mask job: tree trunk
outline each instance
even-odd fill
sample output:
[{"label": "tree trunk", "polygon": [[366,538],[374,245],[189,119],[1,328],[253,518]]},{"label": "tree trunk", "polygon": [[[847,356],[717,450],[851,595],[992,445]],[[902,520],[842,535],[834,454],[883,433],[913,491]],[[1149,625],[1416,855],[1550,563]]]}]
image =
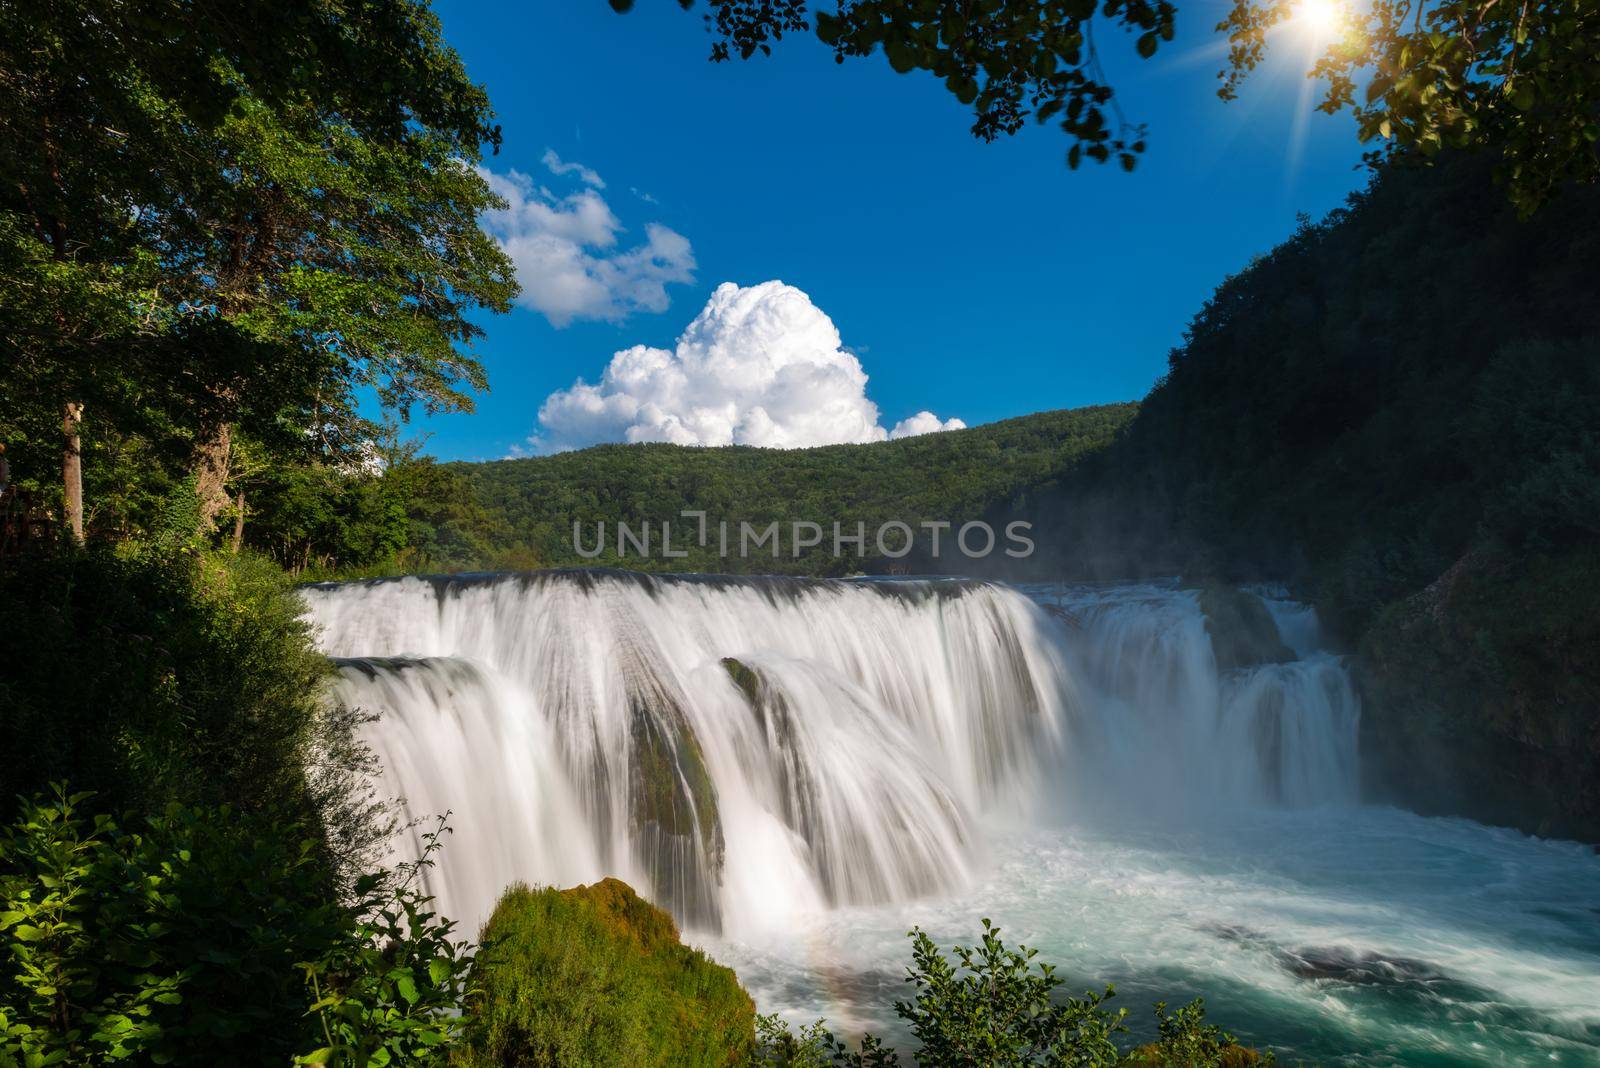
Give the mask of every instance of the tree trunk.
[{"label": "tree trunk", "polygon": [[196,470],[196,491],[200,501],[200,516],[201,532],[208,535],[214,531],[218,516],[229,503],[226,487],[230,471],[231,445],[231,427],[226,423],[221,423],[202,432],[197,445]]},{"label": "tree trunk", "polygon": [[84,539],[84,523],[80,426],[82,421],[83,406],[80,402],[64,402],[62,427],[63,435],[62,466],[63,496],[63,519],[75,543],[82,544]]},{"label": "tree trunk", "polygon": [[235,514],[232,544],[232,552],[237,555],[241,550],[243,542],[245,517],[245,490],[241,487],[236,490],[235,507]]}]

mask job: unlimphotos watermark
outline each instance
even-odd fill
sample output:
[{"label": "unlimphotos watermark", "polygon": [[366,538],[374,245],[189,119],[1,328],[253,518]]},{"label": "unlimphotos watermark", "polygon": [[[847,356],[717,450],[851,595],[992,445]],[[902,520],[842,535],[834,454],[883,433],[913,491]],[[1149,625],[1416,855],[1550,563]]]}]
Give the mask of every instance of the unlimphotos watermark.
[{"label": "unlimphotos watermark", "polygon": [[[679,517],[693,520],[694,524],[681,524],[676,536],[670,520],[609,523],[616,557],[679,559],[690,556],[689,544],[705,549],[714,547],[719,558],[749,558],[769,553],[772,559],[797,558],[811,550],[830,552],[834,558],[869,556],[869,545],[879,557],[902,559],[921,546],[930,560],[955,551],[970,559],[986,558],[998,550],[1011,558],[1028,558],[1034,551],[1030,522],[1015,520],[1004,525],[1003,539],[989,523],[923,520],[914,525],[896,519],[882,523],[869,535],[866,523],[831,523],[831,536],[822,523],[800,520],[759,524],[723,519],[711,524],[705,511],[682,511]],[[573,550],[584,560],[601,556],[608,547],[608,525],[605,520],[589,524],[573,521]],[[592,526],[592,541],[586,535],[586,526]]]}]

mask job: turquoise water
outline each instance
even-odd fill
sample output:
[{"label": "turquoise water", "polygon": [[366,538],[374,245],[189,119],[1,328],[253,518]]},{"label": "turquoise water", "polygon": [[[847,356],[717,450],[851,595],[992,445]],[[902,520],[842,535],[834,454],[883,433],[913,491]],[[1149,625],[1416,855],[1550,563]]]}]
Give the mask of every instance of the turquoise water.
[{"label": "turquoise water", "polygon": [[1151,1033],[1151,1003],[1205,997],[1209,1017],[1254,1045],[1273,1048],[1284,1063],[1395,1065],[1600,1064],[1600,859],[1588,846],[1537,839],[1460,820],[1426,818],[1385,807],[1237,813],[1225,820],[1178,829],[1132,824],[1016,831],[992,827],[989,873],[963,892],[943,899],[821,915],[792,937],[761,943],[708,941],[711,953],[735,967],[761,1007],[800,1022],[824,1015],[842,1030],[868,1029],[903,1041],[891,1004],[905,995],[906,929],[920,924],[944,944],[972,941],[984,915],[1001,925],[1005,938],[1036,946],[1076,990],[1113,983],[1137,1033]]}]

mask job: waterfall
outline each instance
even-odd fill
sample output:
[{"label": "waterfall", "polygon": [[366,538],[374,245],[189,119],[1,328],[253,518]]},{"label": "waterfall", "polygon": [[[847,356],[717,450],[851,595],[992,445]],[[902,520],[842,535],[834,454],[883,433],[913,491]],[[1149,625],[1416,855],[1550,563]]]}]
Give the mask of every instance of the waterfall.
[{"label": "waterfall", "polygon": [[1272,617],[1294,624],[1282,632],[1305,647],[1298,659],[1224,672],[1217,670],[1206,622],[1193,591],[1146,585],[1035,593],[1074,623],[1077,632],[1069,643],[1070,668],[1095,699],[1096,708],[1074,767],[1084,791],[1136,809],[1183,813],[1229,805],[1311,805],[1355,802],[1358,791],[1357,737],[1359,701],[1342,659],[1316,649],[1315,613],[1308,607],[1265,600]]},{"label": "waterfall", "polygon": [[473,929],[512,880],[567,885],[617,874],[698,931],[761,932],[831,907],[901,901],[957,889],[983,868],[984,822],[1056,819],[1073,784],[1162,805],[1315,805],[1354,799],[1356,699],[1339,659],[1307,649],[1299,660],[1219,673],[1194,594],[1155,586],[1090,589],[1061,594],[964,580],[860,581],[645,576],[626,572],[558,571],[508,575],[402,579],[306,587],[302,594],[324,650],[341,665],[336,699],[378,714],[366,734],[384,769],[379,787],[416,820],[451,812],[446,860],[427,877],[442,911]]}]

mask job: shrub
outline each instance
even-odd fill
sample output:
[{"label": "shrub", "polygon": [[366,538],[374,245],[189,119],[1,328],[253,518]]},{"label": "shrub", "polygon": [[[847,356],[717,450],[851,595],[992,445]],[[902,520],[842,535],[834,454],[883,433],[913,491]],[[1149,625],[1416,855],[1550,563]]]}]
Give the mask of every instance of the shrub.
[{"label": "shrub", "polygon": [[[1050,964],[1035,964],[1036,951],[1025,946],[1010,950],[1001,940],[999,929],[985,918],[981,943],[975,947],[954,947],[948,958],[921,929],[912,929],[913,961],[905,980],[916,988],[912,999],[894,1006],[918,1043],[912,1057],[919,1068],[1069,1068],[1113,1068],[1120,1065],[1154,1068],[1237,1068],[1272,1065],[1274,1057],[1241,1047],[1232,1036],[1204,1022],[1204,1004],[1198,1000],[1169,1014],[1164,1003],[1156,1005],[1159,1040],[1124,1055],[1114,1038],[1125,1031],[1125,1011],[1110,1012],[1103,1003],[1115,994],[1109,985],[1102,995],[1089,991],[1079,998],[1057,996],[1061,981]],[[890,1068],[901,1064],[897,1053],[869,1034],[854,1051],[829,1032],[821,1019],[796,1033],[774,1015],[760,1017],[754,1063],[762,1068]]]},{"label": "shrub", "polygon": [[442,817],[438,828],[425,836],[423,857],[398,875],[382,871],[359,878],[354,886],[356,902],[347,912],[349,922],[318,958],[301,965],[316,1001],[310,1006],[324,1044],[294,1062],[303,1065],[347,1065],[353,1068],[387,1065],[425,1066],[446,1064],[466,1023],[460,1013],[473,963],[471,944],[450,940],[455,926],[428,909],[433,900],[419,890],[421,874],[433,865],[445,829]]},{"label": "shrub", "polygon": [[342,912],[323,889],[314,839],[229,809],[191,809],[175,804],[137,827],[85,813],[86,796],[56,788],[51,797],[30,801],[0,841],[0,1063],[89,1065],[134,1058],[145,1063],[283,1063],[309,1043],[304,984],[294,965],[339,936]]},{"label": "shrub", "polygon": [[1203,999],[1198,999],[1170,1013],[1165,1003],[1157,1003],[1155,1009],[1158,1025],[1158,1041],[1135,1051],[1124,1063],[1130,1068],[1247,1068],[1274,1064],[1275,1058],[1241,1046],[1235,1037],[1216,1026],[1205,1023]]},{"label": "shrub", "polygon": [[323,704],[330,664],[315,651],[286,577],[268,561],[248,555],[208,557],[191,551],[124,546],[116,550],[98,547],[19,559],[0,579],[0,617],[6,620],[5,672],[0,672],[0,707],[7,709],[9,754],[0,765],[0,820],[10,816],[17,798],[35,795],[57,780],[94,795],[100,812],[157,814],[170,802],[203,807],[224,805],[316,830],[328,853],[330,879],[339,864],[357,868],[365,848],[387,829],[377,808],[357,789],[369,758],[351,739],[359,717],[347,711],[326,713]]},{"label": "shrub", "polygon": [[198,809],[174,804],[135,830],[105,815],[86,815],[86,797],[57,786],[50,797],[29,801],[13,825],[0,831],[0,1065],[231,1064],[442,1065],[461,1023],[456,1015],[470,963],[467,946],[449,941],[451,926],[434,918],[414,884],[421,865],[399,876],[380,872],[358,880],[356,902],[344,905],[325,890],[316,839],[295,828],[224,808]]},{"label": "shrub", "polygon": [[743,1065],[753,1046],[754,1007],[732,972],[681,943],[671,916],[638,897],[625,883],[608,878],[594,885],[562,891],[514,886],[503,895],[485,928],[467,1012],[476,1019],[464,1063],[470,1066],[692,1066]]}]

